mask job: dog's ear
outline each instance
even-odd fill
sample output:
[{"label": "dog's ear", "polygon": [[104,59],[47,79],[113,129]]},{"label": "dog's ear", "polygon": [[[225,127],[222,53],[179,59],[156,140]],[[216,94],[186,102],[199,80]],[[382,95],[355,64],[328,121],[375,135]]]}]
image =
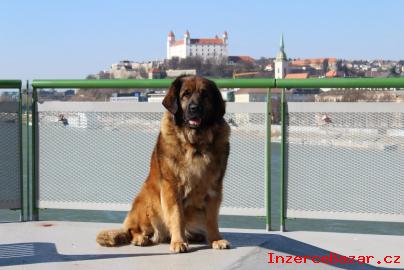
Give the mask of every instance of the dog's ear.
[{"label": "dog's ear", "polygon": [[208,80],[209,81],[209,85],[210,91],[212,91],[214,99],[214,109],[216,113],[216,118],[217,120],[221,120],[223,117],[225,113],[225,103],[222,96],[220,91],[217,86],[215,82]]},{"label": "dog's ear", "polygon": [[165,108],[170,112],[175,115],[176,114],[178,110],[178,106],[179,92],[182,86],[183,78],[184,76],[178,76],[172,83],[165,97],[164,98],[162,103]]}]

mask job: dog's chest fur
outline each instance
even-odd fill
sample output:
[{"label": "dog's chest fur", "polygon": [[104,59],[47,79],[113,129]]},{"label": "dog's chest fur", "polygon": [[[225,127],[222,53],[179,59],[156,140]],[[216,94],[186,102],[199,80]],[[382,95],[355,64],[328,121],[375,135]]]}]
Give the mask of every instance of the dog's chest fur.
[{"label": "dog's chest fur", "polygon": [[[198,207],[202,207],[204,201],[207,195],[212,196],[216,196],[217,194],[216,188],[220,173],[218,164],[213,152],[211,150],[213,142],[213,135],[208,136],[204,133],[204,138],[210,137],[210,139],[206,145],[198,146],[192,146],[188,143],[184,142],[182,149],[185,149],[178,158],[178,166],[174,166],[182,169],[177,170],[178,183],[182,196],[186,203]],[[188,134],[183,136],[189,136],[189,141],[196,140],[196,135]]]},{"label": "dog's chest fur", "polygon": [[189,149],[184,157],[183,162],[183,170],[179,171],[180,186],[183,192],[183,197],[186,198],[192,196],[201,197],[198,199],[203,200],[207,193],[211,196],[216,196],[215,186],[216,182],[219,177],[219,173],[217,165],[215,167],[214,158],[211,152],[200,152],[194,149]]},{"label": "dog's chest fur", "polygon": [[172,173],[177,182],[178,188],[186,205],[190,205],[196,207],[203,207],[207,197],[214,197],[219,195],[221,187],[218,182],[221,177],[224,159],[220,158],[223,154],[218,147],[220,148],[228,142],[228,133],[220,130],[222,136],[215,135],[219,130],[213,127],[204,131],[198,131],[190,129],[181,129],[175,126],[169,117],[165,117],[163,124],[164,127],[162,135],[165,142],[171,142],[164,146],[176,151],[166,151],[170,153],[175,153],[175,156],[166,156],[166,162],[169,166]]}]

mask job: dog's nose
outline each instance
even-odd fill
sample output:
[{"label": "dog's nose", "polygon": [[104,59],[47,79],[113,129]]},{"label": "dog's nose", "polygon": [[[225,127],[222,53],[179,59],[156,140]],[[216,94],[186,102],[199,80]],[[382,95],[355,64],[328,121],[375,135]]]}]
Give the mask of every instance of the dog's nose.
[{"label": "dog's nose", "polygon": [[198,111],[199,109],[199,105],[194,103],[191,103],[189,106],[189,108],[190,112],[194,113]]}]

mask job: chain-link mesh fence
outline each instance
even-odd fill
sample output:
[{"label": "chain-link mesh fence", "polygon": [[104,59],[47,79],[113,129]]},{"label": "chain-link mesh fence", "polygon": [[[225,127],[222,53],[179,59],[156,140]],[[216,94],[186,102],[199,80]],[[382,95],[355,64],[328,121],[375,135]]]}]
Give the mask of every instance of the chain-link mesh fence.
[{"label": "chain-link mesh fence", "polygon": [[19,125],[18,102],[10,101],[5,102],[0,102],[0,209],[21,208],[21,194],[20,171],[20,140]]},{"label": "chain-link mesh fence", "polygon": [[286,218],[314,218],[359,220],[404,221],[404,105],[397,103],[288,103],[288,109],[286,143]]},{"label": "chain-link mesh fence", "polygon": [[[39,105],[39,208],[95,209],[102,210],[127,210],[148,174],[150,159],[160,127],[160,122],[164,109],[161,104],[141,103],[74,102],[45,102]],[[224,182],[224,197],[222,213],[246,215],[264,215],[264,180],[265,104],[243,105],[228,104],[226,119],[231,127],[231,148],[228,168]]]}]

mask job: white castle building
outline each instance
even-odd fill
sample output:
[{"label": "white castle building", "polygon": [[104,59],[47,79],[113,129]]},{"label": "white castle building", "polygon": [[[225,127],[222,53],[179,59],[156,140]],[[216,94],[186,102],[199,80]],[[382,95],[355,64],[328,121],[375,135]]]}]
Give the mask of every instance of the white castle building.
[{"label": "white castle building", "polygon": [[183,39],[177,40],[176,41],[174,33],[171,30],[168,35],[167,42],[167,59],[171,59],[174,57],[182,58],[195,57],[200,57],[205,60],[209,58],[214,58],[218,59],[223,58],[227,58],[228,53],[227,51],[228,39],[228,35],[225,31],[220,39],[217,35],[215,38],[201,38],[191,39],[188,31],[185,32]]}]

